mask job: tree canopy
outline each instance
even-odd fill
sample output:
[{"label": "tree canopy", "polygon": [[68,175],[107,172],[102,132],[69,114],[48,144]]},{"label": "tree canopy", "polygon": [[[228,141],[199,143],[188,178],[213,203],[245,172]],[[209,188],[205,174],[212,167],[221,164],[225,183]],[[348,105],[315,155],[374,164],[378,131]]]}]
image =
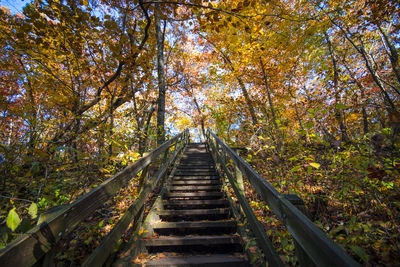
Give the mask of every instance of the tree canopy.
[{"label": "tree canopy", "polygon": [[[315,222],[359,261],[367,265],[380,264],[392,265],[400,255],[399,243],[400,187],[399,171],[400,165],[399,143],[400,125],[400,4],[394,0],[264,1],[257,0],[181,1],[108,0],[34,0],[24,6],[22,13],[13,14],[5,6],[0,9],[0,135],[1,214],[0,246],[4,246],[19,233],[26,231],[40,213],[53,206],[68,203],[179,131],[190,128],[193,139],[202,137],[208,127],[230,145],[245,148],[241,155],[281,192],[298,194],[305,200]],[[293,242],[275,220],[268,217],[268,210],[248,191],[253,207],[259,209],[260,219],[274,242],[286,242],[280,252],[287,264],[295,264]],[[161,108],[160,96],[164,94],[165,107]]]}]

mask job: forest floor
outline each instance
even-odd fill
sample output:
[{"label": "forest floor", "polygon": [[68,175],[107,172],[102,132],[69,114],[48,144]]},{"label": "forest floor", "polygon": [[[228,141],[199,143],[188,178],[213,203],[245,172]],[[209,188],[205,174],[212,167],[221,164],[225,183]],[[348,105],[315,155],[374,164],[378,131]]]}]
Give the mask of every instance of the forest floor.
[{"label": "forest floor", "polygon": [[[308,210],[308,216],[314,223],[322,229],[338,244],[344,247],[346,251],[364,266],[395,266],[400,254],[400,194],[399,166],[393,155],[385,154],[378,155],[372,151],[363,151],[353,145],[339,148],[320,146],[310,146],[306,147],[294,144],[287,146],[286,155],[277,160],[265,153],[248,153],[247,158],[254,168],[274,186],[281,194],[296,194],[303,199]],[[294,246],[293,239],[287,231],[264,203],[260,201],[254,190],[247,184],[247,195],[259,219],[263,223],[268,235],[272,238],[277,250],[288,264],[295,265]]]}]

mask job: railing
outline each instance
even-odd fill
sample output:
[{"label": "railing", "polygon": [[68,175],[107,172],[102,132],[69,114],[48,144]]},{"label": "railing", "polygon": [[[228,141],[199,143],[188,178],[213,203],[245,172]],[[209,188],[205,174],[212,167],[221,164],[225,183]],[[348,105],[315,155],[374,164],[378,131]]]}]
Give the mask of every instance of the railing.
[{"label": "railing", "polygon": [[221,167],[228,178],[231,185],[234,190],[240,205],[247,218],[251,228],[256,237],[258,245],[263,251],[268,262],[273,266],[282,266],[283,264],[275,252],[270,241],[266,235],[260,223],[257,219],[250,207],[245,197],[242,186],[229,169],[227,165],[231,162],[240,176],[246,177],[259,195],[266,203],[277,217],[287,228],[294,239],[297,246],[296,253],[301,265],[308,266],[315,263],[315,266],[360,266],[357,262],[344,252],[342,248],[337,245],[320,229],[280,193],[267,181],[262,177],[217,136],[210,131],[207,131],[207,138],[213,156],[217,164]]},{"label": "railing", "polygon": [[[143,210],[143,206],[147,197],[164,175],[188,141],[188,131],[184,132],[167,141],[152,151],[86,194],[82,196],[74,202],[65,206],[54,213],[50,217],[4,248],[0,252],[0,260],[1,266],[31,266],[44,257],[55,245],[61,238],[69,233],[83,220],[88,217],[106,201],[122,188],[131,179],[161,156],[164,160],[163,164],[153,177],[143,183],[140,194],[133,204],[127,210],[119,221],[85,262],[84,266],[102,266],[114,247],[133,219],[138,217]],[[168,156],[171,146],[174,146],[174,150],[171,156]]]}]

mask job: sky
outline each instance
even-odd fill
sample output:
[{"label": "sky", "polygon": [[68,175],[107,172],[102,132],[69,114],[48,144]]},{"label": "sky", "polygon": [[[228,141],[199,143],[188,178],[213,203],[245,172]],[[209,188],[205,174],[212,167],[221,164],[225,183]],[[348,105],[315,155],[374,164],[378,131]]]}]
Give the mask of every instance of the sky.
[{"label": "sky", "polygon": [[13,13],[22,13],[23,8],[26,4],[30,2],[30,0],[0,0],[0,6],[4,6],[8,8]]}]

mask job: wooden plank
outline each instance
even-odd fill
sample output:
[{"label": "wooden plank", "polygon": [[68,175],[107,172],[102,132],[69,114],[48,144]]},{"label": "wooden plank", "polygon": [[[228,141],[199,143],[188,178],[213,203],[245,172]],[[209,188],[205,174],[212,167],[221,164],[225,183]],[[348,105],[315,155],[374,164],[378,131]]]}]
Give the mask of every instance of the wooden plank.
[{"label": "wooden plank", "polygon": [[96,248],[84,263],[83,266],[102,266],[107,259],[113,248],[126,230],[133,219],[139,212],[142,208],[150,192],[152,192],[156,186],[165,174],[168,168],[172,162],[174,162],[177,156],[182,149],[182,142],[179,147],[175,152],[155,175],[155,177],[150,182],[145,184],[139,196],[135,201],[128,209],[123,216],[114,227],[110,232]]},{"label": "wooden plank", "polygon": [[146,262],[146,266],[178,266],[185,267],[190,266],[225,267],[247,267],[251,265],[247,262],[244,258],[229,254],[214,254],[212,255],[188,256],[168,256],[166,257],[153,259],[148,262]]},{"label": "wooden plank", "polygon": [[213,137],[217,144],[221,146],[222,150],[225,151],[235,164],[239,168],[243,175],[247,177],[256,190],[256,191],[269,206],[274,213],[287,228],[294,238],[303,248],[317,266],[360,266],[357,262],[345,253],[343,249],[337,245],[320,229],[282,195],[267,181],[262,177],[219,138],[209,130],[209,134]]},{"label": "wooden plank", "polygon": [[201,236],[161,236],[157,238],[148,239],[146,242],[146,246],[181,246],[198,245],[202,245],[209,246],[207,245],[228,244],[240,244],[240,239],[238,236],[230,235],[219,236],[215,235],[208,235],[204,236]]},{"label": "wooden plank", "polygon": [[169,191],[173,192],[180,191],[218,191],[220,190],[220,186],[216,185],[199,185],[195,186],[187,185],[182,185],[180,186],[171,186],[169,190]]},{"label": "wooden plank", "polygon": [[219,197],[219,198],[223,197],[223,193],[221,192],[175,192],[173,193],[167,193],[165,197],[168,198],[179,198],[198,197],[206,197],[215,198]]},{"label": "wooden plank", "polygon": [[205,180],[219,180],[219,176],[215,175],[213,176],[175,176],[174,181],[186,181],[190,180],[194,181]]},{"label": "wooden plank", "polygon": [[181,216],[185,216],[190,215],[188,216],[199,215],[222,215],[229,214],[229,210],[225,208],[221,208],[217,209],[200,209],[180,210],[161,210],[156,213],[161,216],[166,215]]},{"label": "wooden plank", "polygon": [[172,182],[172,185],[176,186],[176,185],[180,186],[187,185],[220,185],[221,183],[219,179],[207,179],[205,180],[177,180]]},{"label": "wooden plank", "polygon": [[236,227],[236,221],[192,221],[190,222],[160,222],[153,225],[154,229],[166,229],[185,228],[232,228]]},{"label": "wooden plank", "polygon": [[201,165],[197,164],[180,164],[178,167],[178,169],[194,169],[192,168],[201,169],[208,169],[215,170],[215,168],[213,164],[205,164]]},{"label": "wooden plank", "polygon": [[[220,163],[220,165],[224,171],[230,182],[233,188],[239,202],[246,216],[247,220],[250,225],[253,232],[257,239],[257,242],[259,246],[263,251],[266,259],[271,266],[285,266],[275,251],[273,247],[272,243],[267,236],[262,225],[258,220],[248,202],[245,196],[243,191],[237,181],[228,169],[226,162],[222,158],[219,153],[216,153],[216,161]],[[211,148],[215,151],[217,151],[215,145],[211,141]]]},{"label": "wooden plank", "polygon": [[190,206],[191,205],[222,205],[227,204],[227,200],[223,199],[213,199],[211,200],[165,200],[163,201],[164,205],[182,205],[182,206],[186,205]]},{"label": "wooden plank", "polygon": [[0,261],[3,266],[31,266],[41,258],[48,251],[65,235],[73,230],[82,220],[90,215],[106,201],[133,177],[149,164],[158,156],[170,147],[170,145],[176,141],[181,137],[183,132],[158,147],[149,153],[149,155],[138,160],[100,185],[70,204],[66,209],[35,227],[19,238],[4,248],[0,250]]}]

